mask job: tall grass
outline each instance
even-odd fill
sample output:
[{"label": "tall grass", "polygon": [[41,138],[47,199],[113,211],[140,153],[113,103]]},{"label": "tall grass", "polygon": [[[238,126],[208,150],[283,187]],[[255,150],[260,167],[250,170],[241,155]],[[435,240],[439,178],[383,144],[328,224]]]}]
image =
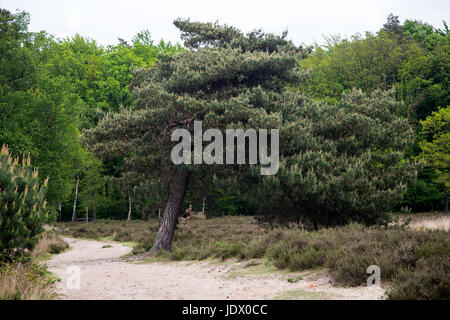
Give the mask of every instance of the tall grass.
[{"label": "tall grass", "polygon": [[68,244],[63,241],[58,235],[53,232],[45,232],[40,238],[38,243],[32,253],[30,260],[25,262],[18,262],[11,264],[6,264],[0,265],[0,300],[42,300],[55,299],[57,296],[53,289],[52,285],[55,280],[47,270],[45,266],[39,264],[38,262],[49,258],[52,254],[56,254],[61,252],[68,248]]},{"label": "tall grass", "polygon": [[418,218],[412,220],[412,221],[409,226],[414,229],[418,230],[420,229],[441,230],[450,231],[450,215],[435,215],[431,216],[422,216]]},{"label": "tall grass", "polygon": [[43,300],[54,299],[56,296],[52,288],[52,280],[48,276],[46,270],[37,264],[19,264],[13,265],[9,264],[0,266],[0,300]]},{"label": "tall grass", "polygon": [[52,232],[48,232],[43,234],[40,239],[38,243],[32,253],[32,258],[39,260],[48,258],[52,254],[59,254],[65,250],[69,247],[67,243],[59,236]]}]

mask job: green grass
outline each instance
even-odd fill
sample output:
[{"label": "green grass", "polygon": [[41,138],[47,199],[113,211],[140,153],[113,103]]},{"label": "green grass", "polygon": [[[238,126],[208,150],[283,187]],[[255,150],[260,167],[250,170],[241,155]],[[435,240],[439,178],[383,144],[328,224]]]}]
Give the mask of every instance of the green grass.
[{"label": "green grass", "polygon": [[303,277],[301,276],[295,276],[297,277],[288,278],[287,281],[291,283],[296,283],[301,280],[303,280]]},{"label": "green grass", "polygon": [[258,260],[252,260],[251,263],[244,264],[244,268],[238,267],[234,267],[236,268],[229,270],[231,271],[227,277],[228,278],[234,278],[246,276],[257,276],[257,277],[277,274],[282,275],[290,275],[290,272],[287,270],[280,269],[276,267],[272,264],[266,259],[260,259]]}]

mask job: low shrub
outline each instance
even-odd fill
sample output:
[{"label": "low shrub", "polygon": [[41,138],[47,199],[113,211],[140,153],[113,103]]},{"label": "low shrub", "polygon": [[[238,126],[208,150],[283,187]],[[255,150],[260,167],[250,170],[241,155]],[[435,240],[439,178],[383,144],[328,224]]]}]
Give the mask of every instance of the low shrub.
[{"label": "low shrub", "polygon": [[215,256],[224,260],[228,258],[234,257],[243,258],[244,256],[242,252],[245,246],[242,242],[235,242],[231,243],[227,242],[217,242],[216,245],[217,249],[216,250]]},{"label": "low shrub", "polygon": [[29,258],[24,262],[4,263],[0,264],[0,300],[38,300],[55,299],[57,296],[52,285],[55,280],[47,269],[45,265],[40,265],[38,262],[49,258],[51,254],[57,254],[62,252],[68,248],[68,244],[51,228],[37,237],[38,241]]},{"label": "low shrub", "polygon": [[401,300],[426,299],[429,300],[450,300],[450,264],[449,257],[437,256],[426,259],[419,259],[415,267],[403,268],[399,268],[398,273],[394,276],[391,290],[388,291],[388,299]]},{"label": "low shrub", "polygon": [[[312,232],[304,231],[297,228],[278,227],[270,229],[265,225],[263,229],[253,217],[226,217],[199,221],[193,220],[178,225],[171,251],[158,253],[158,257],[174,260],[202,260],[210,257],[223,259],[232,258],[244,259],[267,258],[278,268],[294,271],[321,268],[325,268],[329,270],[336,284],[347,286],[356,286],[365,285],[368,275],[366,271],[368,266],[375,265],[380,267],[382,284],[388,284],[388,297],[392,299],[449,299],[450,259],[450,241],[449,232],[444,230],[414,230],[398,226],[369,228],[359,224],[351,224],[341,227],[323,229]],[[142,222],[134,221],[96,222],[81,226],[80,224],[62,224],[66,234],[78,234],[96,239],[115,234],[124,241],[133,241],[138,243],[134,252],[142,253],[150,249],[157,231],[158,220]]]},{"label": "low shrub", "polygon": [[369,228],[356,224],[351,224],[344,227],[325,229],[312,233],[290,230],[275,230],[268,234],[265,242],[269,244],[268,256],[278,268],[288,268],[292,270],[304,270],[319,267],[324,267],[330,270],[336,283],[342,285],[357,286],[365,284],[368,276],[366,272],[368,266],[375,265],[380,267],[382,281],[390,284],[388,291],[388,297],[392,299],[450,299],[450,239],[447,231],[416,231],[403,228]]},{"label": "low shrub", "polygon": [[32,256],[34,259],[47,258],[49,254],[58,254],[66,250],[69,246],[61,237],[56,234],[52,232],[47,232],[40,236],[38,243],[33,251]]},{"label": "low shrub", "polygon": [[0,265],[0,300],[46,300],[55,298],[56,296],[51,287],[53,280],[49,278],[47,270],[43,267],[33,263],[21,264],[14,264],[16,265],[8,264]]}]

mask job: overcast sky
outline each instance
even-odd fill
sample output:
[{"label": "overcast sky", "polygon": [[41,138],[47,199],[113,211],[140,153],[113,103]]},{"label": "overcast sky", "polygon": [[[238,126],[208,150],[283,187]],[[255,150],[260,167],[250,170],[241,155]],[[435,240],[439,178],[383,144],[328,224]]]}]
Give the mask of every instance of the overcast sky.
[{"label": "overcast sky", "polygon": [[385,23],[387,17],[391,12],[399,16],[402,22],[406,19],[417,19],[431,24],[439,28],[443,27],[442,20],[449,22],[450,0],[341,0],[337,1],[313,0],[269,0],[224,0],[220,1],[208,0],[187,0],[183,1],[159,0],[129,0],[125,1],[103,0],[0,0],[0,7],[14,11],[18,9],[28,11],[31,15],[30,31],[44,30],[58,37],[72,36],[77,33],[91,38],[104,45],[117,43],[118,36],[129,41],[138,31],[148,29],[155,40],[163,39],[181,43],[178,30],[172,24],[173,20],[179,17],[189,18],[193,21],[212,22],[216,21],[237,27],[243,31],[249,31],[260,28],[267,32],[280,33],[287,29],[291,40],[298,44],[302,43],[311,44],[316,41],[323,44],[323,35],[338,34],[345,37],[359,32],[376,31]]}]

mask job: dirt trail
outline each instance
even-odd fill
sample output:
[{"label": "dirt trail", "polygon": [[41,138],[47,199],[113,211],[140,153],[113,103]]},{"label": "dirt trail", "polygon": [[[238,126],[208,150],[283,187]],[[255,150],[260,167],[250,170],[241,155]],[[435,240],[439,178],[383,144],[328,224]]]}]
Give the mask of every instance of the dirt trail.
[{"label": "dirt trail", "polygon": [[[65,238],[72,250],[54,256],[48,263],[49,270],[62,279],[56,285],[62,299],[211,299],[310,299],[380,299],[384,293],[383,289],[375,287],[340,288],[331,286],[327,276],[304,275],[302,280],[291,284],[287,279],[301,273],[291,274],[279,272],[270,273],[257,266],[253,267],[245,267],[248,262],[236,263],[188,262],[157,262],[145,264],[127,262],[120,257],[130,252],[131,248],[115,243],[110,243],[95,241]],[[78,266],[81,270],[81,289],[68,289],[67,285],[70,275],[67,271],[68,266]],[[103,248],[108,245],[112,247]]]}]

